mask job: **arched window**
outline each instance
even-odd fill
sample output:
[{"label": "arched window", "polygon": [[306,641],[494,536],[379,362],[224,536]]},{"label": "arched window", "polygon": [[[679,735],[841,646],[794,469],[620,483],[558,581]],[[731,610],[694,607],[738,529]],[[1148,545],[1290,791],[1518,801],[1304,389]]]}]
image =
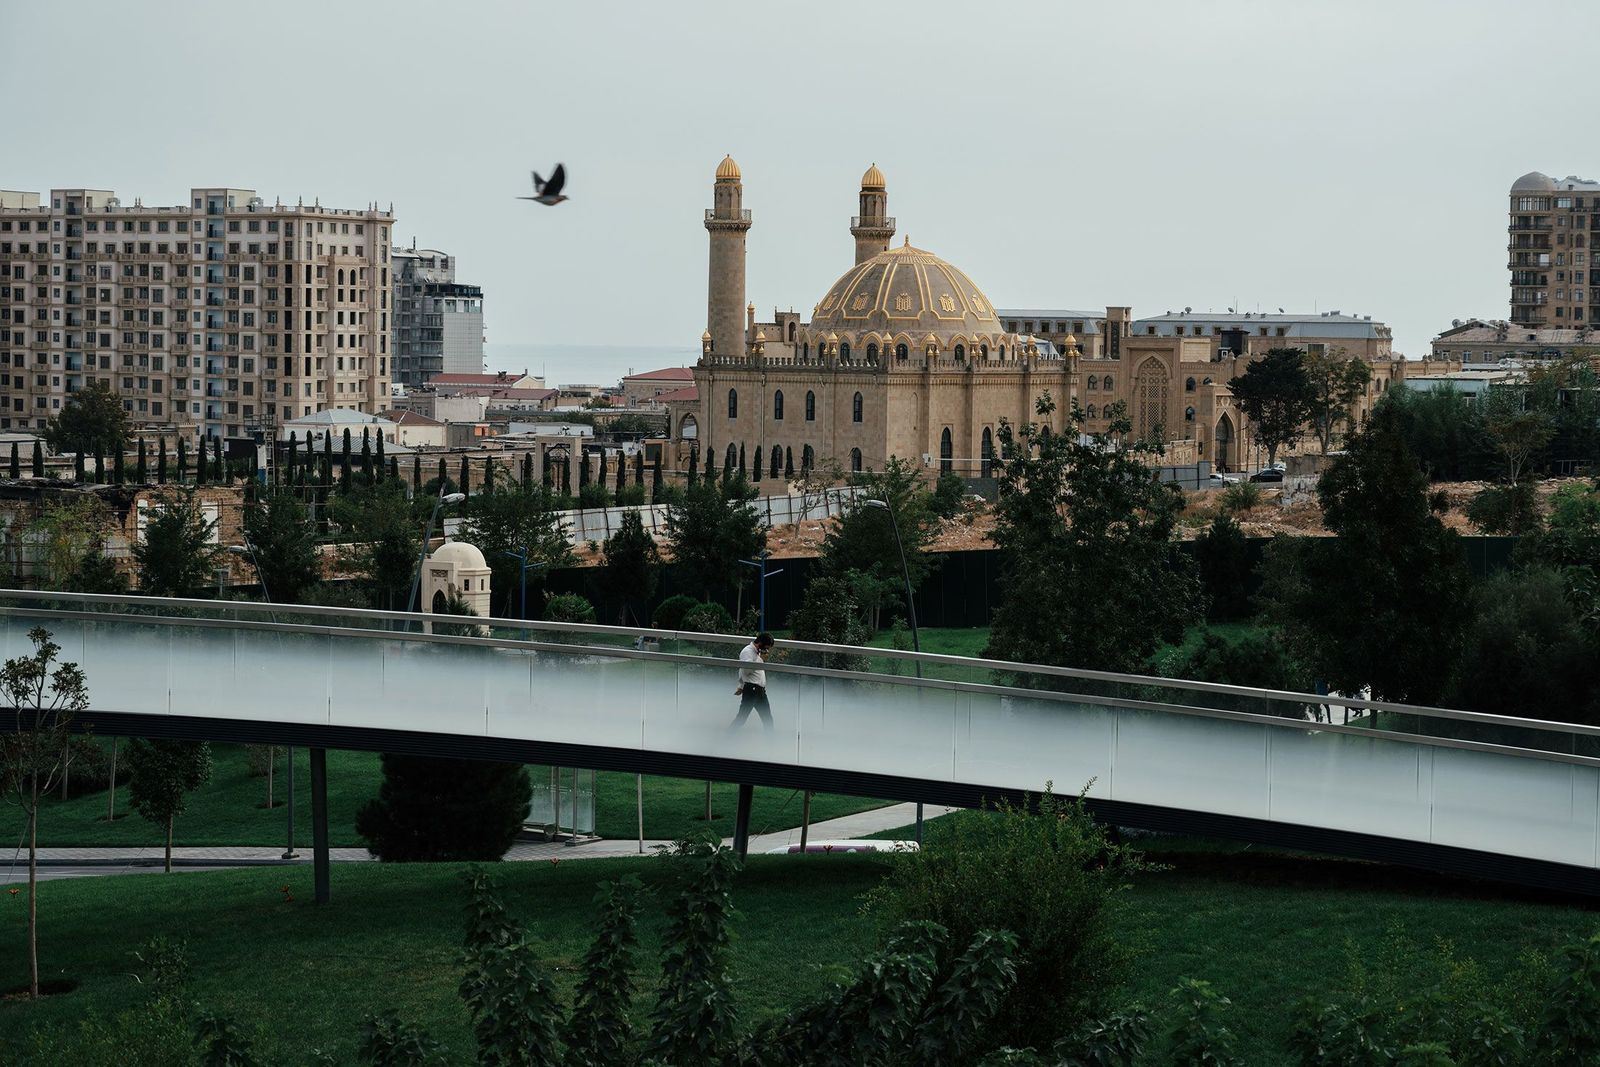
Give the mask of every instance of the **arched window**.
[{"label": "arched window", "polygon": [[1005,345],[1001,345],[998,350],[998,359],[1003,362],[1006,357]]},{"label": "arched window", "polygon": [[841,342],[839,346],[839,359],[843,362],[849,362],[850,358],[850,345],[846,342]]},{"label": "arched window", "polygon": [[769,473],[772,478],[778,478],[782,470],[783,448],[775,445],[772,448],[770,459],[770,466]]},{"label": "arched window", "polygon": [[980,452],[981,460],[981,476],[987,478],[992,476],[993,448],[993,437],[990,428],[986,427],[982,431]]},{"label": "arched window", "polygon": [[1196,411],[1192,405],[1185,408],[1184,416],[1186,423],[1192,423],[1195,421]]},{"label": "arched window", "polygon": [[792,344],[796,337],[796,323],[792,322],[788,323],[787,331],[788,341]]},{"label": "arched window", "polygon": [[1114,385],[1112,376],[1108,374],[1103,378],[1102,385],[1103,390],[1108,391],[1113,390]]},{"label": "arched window", "polygon": [[1087,389],[1091,391],[1096,390],[1098,383],[1098,376],[1091,374],[1087,380]]},{"label": "arched window", "polygon": [[345,279],[345,273],[343,269],[337,271],[337,284],[343,286]]},{"label": "arched window", "polygon": [[814,451],[811,445],[803,446],[801,470],[805,473],[809,473],[814,464]]},{"label": "arched window", "polygon": [[803,359],[809,359],[810,351],[809,340],[803,344]]},{"label": "arched window", "polygon": [[1152,357],[1145,360],[1138,369],[1135,377],[1132,401],[1136,433],[1141,440],[1151,441],[1161,439],[1165,431],[1168,397],[1168,371],[1158,359]]},{"label": "arched window", "polygon": [[805,421],[815,421],[815,395],[813,391],[808,390],[805,399]]},{"label": "arched window", "polygon": [[784,417],[784,397],[781,389],[774,392],[773,403],[773,417],[774,421],[782,421]]},{"label": "arched window", "polygon": [[866,347],[866,358],[869,363],[875,362],[878,354],[878,347],[876,343],[869,343]]},{"label": "arched window", "polygon": [[728,392],[727,405],[727,417],[730,419],[736,419],[738,415],[738,399],[736,389],[730,388]]},{"label": "arched window", "polygon": [[863,457],[860,448],[853,448],[850,453],[851,471],[854,473],[861,473],[863,469]]},{"label": "arched window", "polygon": [[909,355],[908,346],[902,343],[897,345],[895,351],[896,357],[898,361],[906,361]]},{"label": "arched window", "polygon": [[1098,417],[1096,405],[1090,404],[1088,407],[1086,414],[1087,419],[1093,420]]},{"label": "arched window", "polygon": [[1209,386],[1213,384],[1213,380],[1210,376],[1203,379],[1203,385]]},{"label": "arched window", "polygon": [[940,467],[941,473],[950,473],[953,469],[953,440],[951,431],[949,427],[945,427],[941,432],[940,447]]},{"label": "arched window", "polygon": [[954,353],[955,359],[959,362],[964,362],[966,353],[965,346],[961,344],[957,344],[954,349]]},{"label": "arched window", "polygon": [[684,440],[695,440],[698,435],[698,425],[696,417],[692,414],[686,414],[680,422],[679,437]]},{"label": "arched window", "polygon": [[861,392],[856,392],[853,397],[852,404],[852,423],[860,423],[863,421],[863,398]]},{"label": "arched window", "polygon": [[1186,378],[1185,387],[1185,391],[1191,393],[1196,391],[1197,386],[1196,379],[1192,377]]},{"label": "arched window", "polygon": [[980,360],[987,362],[989,355],[989,350],[987,344],[980,344]]}]

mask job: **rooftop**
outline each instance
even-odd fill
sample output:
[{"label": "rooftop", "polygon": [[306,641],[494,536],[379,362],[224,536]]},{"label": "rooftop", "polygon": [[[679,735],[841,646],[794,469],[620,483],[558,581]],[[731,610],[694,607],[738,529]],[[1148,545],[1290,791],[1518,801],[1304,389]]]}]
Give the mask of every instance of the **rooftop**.
[{"label": "rooftop", "polygon": [[693,402],[698,400],[698,389],[695,385],[660,394],[653,398],[655,402]]},{"label": "rooftop", "polygon": [[668,367],[651,371],[627,374],[622,381],[639,380],[670,380],[693,381],[693,370],[689,367]]},{"label": "rooftop", "polygon": [[1478,343],[1546,346],[1553,345],[1591,344],[1600,347],[1600,331],[1582,327],[1534,327],[1497,320],[1472,319],[1459,322],[1437,336],[1434,343]]},{"label": "rooftop", "polygon": [[413,411],[404,409],[394,409],[385,413],[383,418],[390,422],[400,426],[432,427],[445,425],[444,423]]}]

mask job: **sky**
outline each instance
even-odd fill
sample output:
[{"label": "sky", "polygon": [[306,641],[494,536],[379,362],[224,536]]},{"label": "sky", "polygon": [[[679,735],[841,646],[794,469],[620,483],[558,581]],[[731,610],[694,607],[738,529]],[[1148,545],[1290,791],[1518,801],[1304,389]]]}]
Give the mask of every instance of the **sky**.
[{"label": "sky", "polygon": [[[1507,316],[1506,217],[1509,184],[1526,171],[1600,176],[1600,142],[1591,136],[1590,44],[1600,27],[1600,3],[1553,0],[1534,7],[1472,0],[1125,2],[532,3],[525,0],[224,3],[0,0],[0,189],[106,188],[149,205],[185,203],[190,187],[227,186],[341,207],[394,204],[397,243],[444,249],[459,258],[458,280],[483,285],[488,340],[514,344],[695,345],[705,324],[707,238],[701,222],[718,162],[730,152],[742,167],[750,230],[747,297],[761,310],[809,310],[854,259],[848,227],[863,170],[878,163],[901,234],[966,271],[999,307],[1132,308],[1137,316],[1181,309],[1342,310],[1389,322],[1399,351],[1416,358],[1453,318]],[[514,198],[558,160],[567,165],[569,202],[550,209]]]}]

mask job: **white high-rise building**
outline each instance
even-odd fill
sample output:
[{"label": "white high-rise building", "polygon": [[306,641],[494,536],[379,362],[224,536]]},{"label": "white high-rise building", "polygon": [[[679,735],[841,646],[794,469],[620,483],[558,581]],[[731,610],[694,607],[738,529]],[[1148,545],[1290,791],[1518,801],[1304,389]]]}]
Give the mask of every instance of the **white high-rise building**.
[{"label": "white high-rise building", "polygon": [[396,250],[392,253],[395,297],[394,339],[394,381],[409,387],[422,386],[439,374],[482,374],[484,370],[483,337],[483,300],[481,287],[456,282],[454,257],[440,251],[414,247]]}]

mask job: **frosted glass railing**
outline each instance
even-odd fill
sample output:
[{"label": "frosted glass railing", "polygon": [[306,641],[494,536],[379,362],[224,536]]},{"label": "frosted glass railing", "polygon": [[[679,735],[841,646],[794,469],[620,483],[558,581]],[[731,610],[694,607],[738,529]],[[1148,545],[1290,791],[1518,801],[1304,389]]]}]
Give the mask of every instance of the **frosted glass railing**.
[{"label": "frosted glass railing", "polygon": [[[1079,791],[1110,800],[1283,822],[1595,867],[1600,826],[1600,761],[1583,750],[1596,742],[1593,728],[1358,701],[944,657],[788,643],[768,669],[771,723],[754,716],[735,727],[738,638],[499,620],[469,620],[202,601],[164,601],[5,591],[0,593],[5,657],[24,653],[28,628],[43,624],[85,672],[94,710],[523,740],[716,758],[1009,790]],[[1282,711],[1331,708],[1332,723],[1286,718]],[[1438,736],[1411,733],[1412,720],[1426,723]],[[936,670],[971,678],[932,677]]]}]

